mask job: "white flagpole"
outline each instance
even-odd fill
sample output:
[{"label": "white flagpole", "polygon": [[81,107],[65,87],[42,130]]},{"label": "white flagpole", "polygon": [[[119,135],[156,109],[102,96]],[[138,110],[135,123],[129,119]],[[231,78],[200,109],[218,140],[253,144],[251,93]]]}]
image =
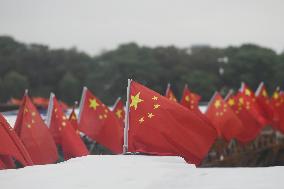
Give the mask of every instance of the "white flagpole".
[{"label": "white flagpole", "polygon": [[171,84],[169,83],[168,82],[167,87],[165,95],[167,95],[168,91],[170,90]]},{"label": "white flagpole", "polygon": [[209,102],[207,106],[207,108],[205,112],[206,113],[207,112],[209,107],[212,103],[214,99],[217,94],[217,91],[215,91]]},{"label": "white flagpole", "polygon": [[87,90],[87,87],[85,86],[84,85],[81,98],[79,108],[79,112],[77,122],[80,123],[81,116],[82,112],[82,110],[84,107],[83,108],[84,104],[85,98]]},{"label": "white flagpole", "polygon": [[124,135],[124,141],[123,150],[123,154],[126,154],[128,150],[128,137],[129,121],[129,103],[130,89],[130,85],[132,80],[130,79],[128,79],[127,94],[126,109],[125,116],[125,120]]},{"label": "white flagpole", "polygon": [[118,97],[115,102],[112,108],[112,112],[113,111],[115,107],[116,107],[118,102],[120,101],[121,97]]},{"label": "white flagpole", "polygon": [[51,92],[49,102],[47,113],[46,123],[49,128],[50,126],[51,118],[52,114],[53,104],[53,99],[55,95],[53,95],[55,94]]},{"label": "white flagpole", "polygon": [[261,82],[258,87],[255,93],[255,96],[259,96],[260,94],[260,92],[264,84],[264,82]]},{"label": "white flagpole", "polygon": [[225,97],[224,100],[227,101],[230,96],[234,93],[234,90],[232,89],[231,88]]}]

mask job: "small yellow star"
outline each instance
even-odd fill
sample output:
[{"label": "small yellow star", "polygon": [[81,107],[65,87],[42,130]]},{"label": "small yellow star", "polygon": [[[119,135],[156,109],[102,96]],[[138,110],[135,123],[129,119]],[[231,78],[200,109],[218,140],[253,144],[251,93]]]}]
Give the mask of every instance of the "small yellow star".
[{"label": "small yellow star", "polygon": [[27,127],[30,128],[31,128],[31,124],[27,124]]},{"label": "small yellow star", "polygon": [[99,119],[103,119],[103,115],[99,115]]},{"label": "small yellow star", "polygon": [[31,122],[32,120],[32,123],[36,123],[35,122],[32,118]]},{"label": "small yellow star", "polygon": [[262,93],[263,96],[266,97],[269,95],[267,93],[266,90],[263,90]]},{"label": "small yellow star", "polygon": [[154,116],[152,113],[148,113],[148,117],[151,118]]},{"label": "small yellow star", "polygon": [[65,120],[67,119],[66,116],[62,116],[62,119]]},{"label": "small yellow star", "polygon": [[278,92],[274,92],[273,97],[274,99],[278,99],[279,97],[279,93]]},{"label": "small yellow star", "polygon": [[244,99],[243,98],[239,98],[239,104],[242,105],[244,104]]},{"label": "small yellow star", "polygon": [[139,103],[143,101],[144,100],[140,99],[139,95],[140,97],[140,92],[139,92],[134,96],[131,95],[131,102],[130,107],[134,107],[135,111],[136,110]]},{"label": "small yellow star", "polygon": [[34,116],[37,114],[33,111],[31,115]]},{"label": "small yellow star", "polygon": [[154,100],[158,100],[158,97],[157,96],[153,96],[152,100],[153,99]]},{"label": "small yellow star", "polygon": [[72,115],[71,118],[72,120],[76,120],[76,116],[74,115]]},{"label": "small yellow star", "polygon": [[106,118],[107,118],[107,114],[104,114],[103,117]]},{"label": "small yellow star", "polygon": [[65,127],[66,126],[66,122],[62,122],[62,126]]},{"label": "small yellow star", "polygon": [[143,122],[144,122],[144,117],[141,117],[139,120],[140,124]]},{"label": "small yellow star", "polygon": [[159,104],[154,104],[154,109],[157,109],[161,106]]},{"label": "small yellow star", "polygon": [[89,99],[89,107],[94,109],[95,111],[96,109],[99,105],[95,98],[91,99]]}]

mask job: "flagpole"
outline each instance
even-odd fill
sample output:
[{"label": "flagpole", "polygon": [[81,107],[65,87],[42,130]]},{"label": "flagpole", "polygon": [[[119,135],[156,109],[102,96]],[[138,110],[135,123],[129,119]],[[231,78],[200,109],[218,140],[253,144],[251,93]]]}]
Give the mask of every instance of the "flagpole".
[{"label": "flagpole", "polygon": [[128,150],[128,137],[129,121],[129,103],[130,89],[130,85],[132,80],[130,79],[128,79],[127,94],[126,106],[125,119],[124,135],[124,136],[123,154],[126,154]]},{"label": "flagpole", "polygon": [[84,104],[85,98],[87,90],[87,88],[85,85],[83,88],[82,95],[79,106],[79,112],[77,122],[80,123],[81,116],[82,112],[82,110],[84,107],[83,108]]},{"label": "flagpole", "polygon": [[212,103],[214,99],[218,92],[216,90],[208,103],[207,108],[205,112],[205,114],[208,110],[208,106],[209,108]]},{"label": "flagpole", "polygon": [[232,89],[231,88],[225,97],[224,100],[227,101],[230,96],[234,93],[234,90]]},{"label": "flagpole", "polygon": [[170,90],[171,84],[169,83],[168,82],[166,91],[165,95],[167,95],[169,90]]},{"label": "flagpole", "polygon": [[113,111],[115,107],[116,107],[118,102],[120,101],[121,97],[118,97],[115,102],[112,108],[112,112]]},{"label": "flagpole", "polygon": [[255,93],[255,96],[259,96],[261,90],[264,84],[264,82],[261,82],[258,87]]},{"label": "flagpole", "polygon": [[51,92],[50,95],[49,103],[47,113],[46,123],[48,127],[50,127],[51,117],[53,106],[53,99],[55,95],[53,95],[55,94]]}]

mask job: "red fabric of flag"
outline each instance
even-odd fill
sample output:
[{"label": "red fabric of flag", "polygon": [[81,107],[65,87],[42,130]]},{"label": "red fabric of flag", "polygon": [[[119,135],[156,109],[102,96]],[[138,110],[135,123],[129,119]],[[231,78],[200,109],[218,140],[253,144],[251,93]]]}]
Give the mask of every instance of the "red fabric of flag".
[{"label": "red fabric of flag", "polygon": [[199,165],[210,149],[216,138],[216,132],[213,127],[194,113],[181,105],[172,101],[145,87],[133,81],[130,83],[130,97],[131,101],[129,107],[129,115],[128,150],[131,152],[140,152],[158,155],[175,155],[183,157],[187,161]]},{"label": "red fabric of flag", "polygon": [[193,111],[197,111],[200,112],[199,107],[199,102],[201,98],[202,97],[195,93],[194,93],[189,90],[187,85],[185,85],[183,92],[183,93],[180,103],[181,104],[189,109]]},{"label": "red fabric of flag", "polygon": [[14,129],[23,143],[30,155],[34,164],[44,164],[55,163],[58,158],[57,149],[54,141],[48,128],[45,124],[37,110],[26,93],[23,98],[21,107],[20,107]]},{"label": "red fabric of flag", "polygon": [[86,134],[87,136],[96,141],[116,154],[122,153],[123,141],[123,129],[120,122],[112,111],[89,91],[90,90],[86,89],[82,101],[82,106],[80,110],[79,127],[80,131]]},{"label": "red fabric of flag", "polygon": [[208,106],[207,110],[205,114],[211,122],[215,127],[218,132],[219,137],[223,137],[226,141],[230,141],[231,139],[235,138],[242,132],[244,128],[242,123],[241,121],[234,112],[229,106],[223,99],[219,93],[217,91],[213,97],[213,98]]},{"label": "red fabric of flag", "polygon": [[121,98],[118,98],[113,108],[112,113],[113,111],[120,122],[121,126],[124,127],[125,114],[123,101],[122,100]]}]

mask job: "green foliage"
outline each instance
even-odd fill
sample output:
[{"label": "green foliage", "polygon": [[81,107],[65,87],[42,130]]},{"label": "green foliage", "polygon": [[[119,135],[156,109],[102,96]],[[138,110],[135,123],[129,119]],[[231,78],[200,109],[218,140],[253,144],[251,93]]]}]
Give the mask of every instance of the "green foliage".
[{"label": "green foliage", "polygon": [[104,102],[112,105],[118,96],[125,97],[127,83],[127,79],[131,78],[163,94],[164,94],[167,83],[170,82],[176,95],[180,97],[184,84],[188,84],[191,90],[200,94],[205,101],[210,99],[215,90],[220,90],[224,93],[231,88],[235,89],[239,88],[241,81],[246,81],[254,90],[262,80],[266,83],[270,92],[278,85],[283,88],[284,80],[283,72],[284,70],[284,53],[277,55],[273,50],[250,44],[246,44],[239,47],[217,48],[213,48],[209,46],[194,46],[190,48],[179,49],[173,46],[151,48],[142,46],[132,43],[120,45],[117,49],[92,57],[82,52],[78,52],[76,48],[66,49],[51,49],[47,46],[36,44],[27,45],[16,41],[12,37],[2,36],[0,40],[0,101],[3,102],[12,97],[21,97],[25,88],[29,87],[29,91],[32,96],[41,96],[48,97],[50,92],[54,92],[57,96],[70,104],[74,101],[80,99],[82,87],[85,85],[89,88]]}]

